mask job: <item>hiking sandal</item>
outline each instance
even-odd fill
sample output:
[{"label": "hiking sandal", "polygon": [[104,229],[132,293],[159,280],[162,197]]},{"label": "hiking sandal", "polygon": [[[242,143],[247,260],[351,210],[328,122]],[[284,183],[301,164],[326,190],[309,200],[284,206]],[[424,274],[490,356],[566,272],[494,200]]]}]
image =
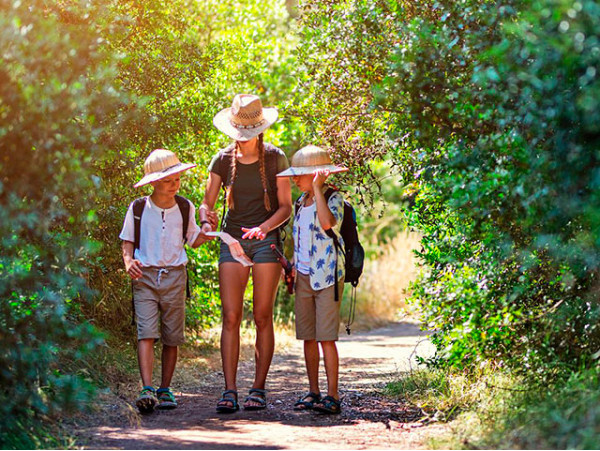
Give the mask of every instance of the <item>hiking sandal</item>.
[{"label": "hiking sandal", "polygon": [[239,410],[238,398],[238,394],[236,390],[227,390],[222,392],[222,396],[217,403],[216,411],[219,413],[234,413]]},{"label": "hiking sandal", "polygon": [[144,386],[135,402],[136,406],[141,414],[146,414],[151,413],[158,401],[156,397],[156,393],[155,389],[151,386]]},{"label": "hiking sandal", "polygon": [[320,401],[321,397],[320,393],[309,392],[302,397],[294,404],[294,410],[299,411],[312,409],[315,403]]},{"label": "hiking sandal", "polygon": [[[245,399],[244,406],[244,410],[252,411],[265,409],[267,404],[266,401],[266,396],[267,390],[263,389],[253,388],[249,390],[249,395]],[[248,405],[249,402],[255,402],[260,404],[258,405]]]},{"label": "hiking sandal", "polygon": [[313,405],[313,410],[323,413],[330,414],[339,414],[341,411],[341,401],[337,400],[330,396],[326,396],[318,402]]},{"label": "hiking sandal", "polygon": [[158,400],[158,404],[157,408],[162,410],[166,410],[173,409],[177,407],[177,402],[171,390],[167,387],[168,388],[159,388],[156,392]]}]

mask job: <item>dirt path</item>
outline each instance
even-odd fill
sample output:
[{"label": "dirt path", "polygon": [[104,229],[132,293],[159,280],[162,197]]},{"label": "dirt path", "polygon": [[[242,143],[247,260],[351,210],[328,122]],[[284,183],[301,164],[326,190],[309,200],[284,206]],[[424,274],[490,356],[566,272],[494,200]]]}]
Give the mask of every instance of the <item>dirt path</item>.
[{"label": "dirt path", "polygon": [[[142,417],[139,425],[115,424],[114,418],[107,414],[105,423],[78,432],[77,446],[94,449],[370,449],[413,449],[427,446],[424,439],[443,430],[445,426],[437,424],[424,426],[417,421],[421,415],[419,409],[386,399],[381,393],[382,388],[396,372],[408,370],[416,345],[421,356],[430,352],[430,346],[416,324],[404,322],[368,332],[342,336],[339,343],[340,365],[340,390],[343,400],[343,413],[337,416],[322,415],[312,412],[294,412],[292,404],[307,387],[300,343],[294,342],[284,349],[277,349],[269,377],[268,409],[254,413],[242,411],[230,415],[216,414],[214,407],[222,386],[222,376],[218,373],[209,374],[192,387],[180,387],[179,408],[173,411],[158,411],[151,415]],[[253,368],[252,362],[241,362],[239,370],[240,399],[250,386]]]}]

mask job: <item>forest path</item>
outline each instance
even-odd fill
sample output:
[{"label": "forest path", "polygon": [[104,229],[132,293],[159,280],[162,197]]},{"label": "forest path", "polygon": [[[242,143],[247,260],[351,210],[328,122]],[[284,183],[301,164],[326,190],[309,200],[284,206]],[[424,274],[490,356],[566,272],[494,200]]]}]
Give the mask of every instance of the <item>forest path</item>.
[{"label": "forest path", "polygon": [[[307,390],[301,343],[295,341],[276,351],[268,381],[268,407],[265,411],[249,412],[242,410],[234,414],[217,414],[214,408],[222,387],[222,374],[215,372],[202,377],[195,386],[179,387],[182,392],[176,392],[180,407],[171,411],[159,411],[142,417],[139,425],[117,424],[107,414],[105,423],[76,431],[77,446],[89,449],[376,449],[412,449],[426,447],[425,438],[441,432],[446,426],[439,424],[424,425],[418,421],[421,416],[420,409],[384,397],[380,390],[399,371],[407,371],[414,360],[415,348],[421,356],[431,354],[431,345],[416,323],[398,322],[383,328],[341,336],[338,345],[340,360],[340,391],[343,401],[341,414],[336,416],[294,411],[293,404],[301,394]],[[251,383],[254,365],[252,361],[241,361],[239,367],[238,382],[241,402]],[[321,378],[321,388],[325,387],[324,374]]]}]

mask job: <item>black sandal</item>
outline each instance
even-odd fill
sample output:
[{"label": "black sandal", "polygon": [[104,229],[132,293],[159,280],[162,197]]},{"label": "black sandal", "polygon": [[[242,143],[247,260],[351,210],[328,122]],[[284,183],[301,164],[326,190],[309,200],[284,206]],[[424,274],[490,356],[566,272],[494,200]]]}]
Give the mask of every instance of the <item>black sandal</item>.
[{"label": "black sandal", "polygon": [[319,401],[319,402],[314,404],[313,409],[319,412],[329,414],[337,414],[341,413],[341,401],[337,400],[330,396],[326,396]]},{"label": "black sandal", "polygon": [[294,405],[294,410],[299,411],[312,409],[315,403],[319,402],[321,399],[320,393],[309,392],[299,399]]},{"label": "black sandal", "polygon": [[[234,413],[239,410],[238,398],[238,394],[236,390],[227,390],[222,392],[222,396],[217,403],[216,411],[219,413]],[[232,396],[226,396],[228,395],[234,395]]]},{"label": "black sandal", "polygon": [[[245,398],[244,405],[244,410],[253,411],[258,410],[262,410],[266,408],[266,396],[267,390],[263,389],[253,388],[249,390],[249,395]],[[248,402],[255,402],[261,405],[247,405]]]}]

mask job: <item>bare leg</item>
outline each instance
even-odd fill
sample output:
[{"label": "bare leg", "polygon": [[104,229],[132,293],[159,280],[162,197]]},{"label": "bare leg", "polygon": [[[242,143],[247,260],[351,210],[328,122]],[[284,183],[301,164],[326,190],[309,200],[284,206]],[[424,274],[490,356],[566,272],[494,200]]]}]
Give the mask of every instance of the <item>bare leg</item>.
[{"label": "bare leg", "polygon": [[221,339],[221,354],[226,390],[237,390],[236,380],[240,346],[240,328],[243,311],[243,296],[249,275],[249,268],[244,267],[238,263],[227,262],[220,265],[219,270],[220,291],[223,313],[223,321]]},{"label": "bare leg", "polygon": [[327,378],[328,387],[327,394],[339,401],[338,386],[339,364],[339,358],[335,341],[324,341],[320,343],[323,351],[325,367]]},{"label": "bare leg", "polygon": [[141,377],[143,386],[152,386],[152,378],[154,354],[154,339],[142,339],[138,341],[138,360]]},{"label": "bare leg", "polygon": [[[255,358],[255,377],[252,388],[257,388],[264,389],[267,375],[270,367],[274,351],[273,307],[275,299],[277,287],[281,271],[281,267],[279,263],[262,263],[253,265],[253,284],[254,288],[253,297],[253,314],[256,327]],[[259,405],[258,403],[250,402],[245,405]]]},{"label": "bare leg", "polygon": [[318,378],[319,360],[320,360],[319,353],[318,343],[314,340],[304,340],[304,354],[307,373],[309,384],[309,391],[314,393],[319,394],[319,382]]},{"label": "bare leg", "polygon": [[162,378],[160,388],[166,388],[170,387],[171,382],[172,378],[175,368],[178,356],[178,346],[171,346],[163,345],[162,352]]}]

